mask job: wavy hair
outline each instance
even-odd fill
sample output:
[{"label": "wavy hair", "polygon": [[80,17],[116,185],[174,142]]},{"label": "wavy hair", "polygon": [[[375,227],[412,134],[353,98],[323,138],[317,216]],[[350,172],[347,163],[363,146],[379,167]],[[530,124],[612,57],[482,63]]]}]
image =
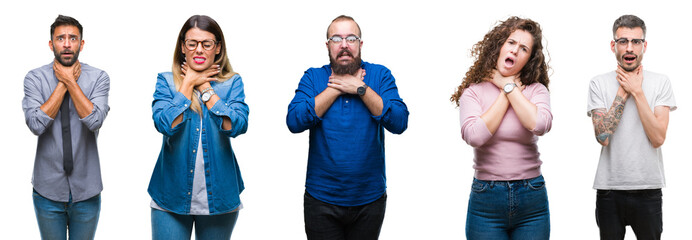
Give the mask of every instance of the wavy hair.
[{"label": "wavy hair", "polygon": [[[225,40],[222,30],[215,20],[205,15],[194,15],[189,18],[182,27],[178,36],[173,58],[172,71],[176,89],[179,89],[183,81],[182,72],[180,68],[185,61],[185,56],[182,49],[184,45],[185,35],[190,29],[195,28],[212,33],[215,37],[221,49],[219,54],[216,54],[214,60],[214,64],[220,65],[221,70],[217,75],[213,76],[218,79],[218,82],[223,82],[229,79],[236,74],[233,70],[227,55]],[[202,113],[201,105],[197,97],[192,97],[190,108],[194,111],[200,114]]]},{"label": "wavy hair", "polygon": [[531,34],[533,38],[533,43],[531,55],[528,61],[520,72],[521,81],[523,85],[529,85],[533,83],[542,83],[547,89],[549,82],[549,77],[548,72],[549,66],[543,53],[542,36],[542,31],[538,23],[529,19],[525,19],[514,16],[502,22],[485,35],[483,39],[474,45],[471,50],[471,56],[475,59],[474,63],[469,69],[455,93],[451,96],[450,101],[454,102],[459,106],[459,99],[466,88],[475,83],[480,83],[492,77],[492,70],[495,69],[500,53],[501,48],[512,33],[517,30],[523,30]]}]

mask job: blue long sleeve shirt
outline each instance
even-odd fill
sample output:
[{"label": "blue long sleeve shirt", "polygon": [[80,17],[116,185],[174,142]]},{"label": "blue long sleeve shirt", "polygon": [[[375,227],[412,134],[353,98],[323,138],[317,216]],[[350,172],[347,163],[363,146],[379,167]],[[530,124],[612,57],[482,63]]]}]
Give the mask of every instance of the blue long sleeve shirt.
[{"label": "blue long sleeve shirt", "polygon": [[[222,214],[236,209],[240,204],[239,194],[244,190],[244,185],[236,159],[231,144],[230,139],[246,132],[247,128],[249,109],[244,100],[245,96],[242,80],[238,74],[223,82],[210,82],[212,88],[220,98],[210,110],[202,104],[202,116],[189,108],[191,101],[175,89],[171,72],[166,72],[158,75],[152,108],[154,125],[159,132],[163,134],[163,141],[160,153],[151,178],[148,191],[154,202],[160,207],[177,214],[187,215],[190,211],[194,178],[194,172],[198,146],[201,141],[204,160],[204,170],[209,210],[210,215]],[[233,125],[231,130],[222,130],[223,117],[228,117]],[[174,127],[170,127],[175,118],[183,114],[183,121]]]},{"label": "blue long sleeve shirt", "polygon": [[289,130],[295,134],[310,129],[310,140],[306,184],[306,191],[318,200],[340,206],[359,206],[375,201],[383,195],[386,189],[384,129],[396,134],[406,131],[409,113],[405,104],[399,95],[395,80],[390,71],[385,66],[363,62],[360,67],[366,70],[364,81],[369,87],[368,91],[374,91],[382,98],[383,106],[381,115],[373,116],[359,96],[346,94],[339,96],[321,118],[317,116],[314,109],[316,96],[326,89],[331,71],[330,64],[319,68],[309,68],[301,79],[293,99],[289,105],[286,121]]}]

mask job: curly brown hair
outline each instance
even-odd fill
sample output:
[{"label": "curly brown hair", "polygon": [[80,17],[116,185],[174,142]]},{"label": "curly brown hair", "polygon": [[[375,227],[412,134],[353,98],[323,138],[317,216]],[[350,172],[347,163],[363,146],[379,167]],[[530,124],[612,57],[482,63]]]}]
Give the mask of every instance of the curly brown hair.
[{"label": "curly brown hair", "polygon": [[512,33],[517,30],[523,30],[531,34],[533,38],[533,45],[531,55],[529,60],[520,72],[521,81],[523,85],[529,85],[537,82],[543,84],[547,88],[549,83],[548,64],[543,53],[542,36],[542,31],[538,23],[529,19],[525,19],[514,16],[502,22],[485,35],[484,39],[475,44],[471,50],[471,56],[475,59],[474,63],[466,73],[460,85],[450,99],[450,101],[454,102],[459,106],[459,99],[466,88],[475,83],[480,83],[492,76],[492,71],[496,66],[502,46]]}]

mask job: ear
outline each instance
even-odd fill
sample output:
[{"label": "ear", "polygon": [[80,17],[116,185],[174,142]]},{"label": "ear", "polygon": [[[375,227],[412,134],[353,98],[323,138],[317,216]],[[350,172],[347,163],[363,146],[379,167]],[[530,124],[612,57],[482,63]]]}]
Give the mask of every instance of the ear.
[{"label": "ear", "polygon": [[81,40],[81,42],[79,50],[81,52],[83,49],[85,41],[83,40]]},{"label": "ear", "polygon": [[642,53],[645,53],[647,48],[647,43],[649,43],[645,41],[643,45],[643,48]]},{"label": "ear", "polygon": [[53,40],[49,40],[49,47],[51,51],[54,51],[52,41]]},{"label": "ear", "polygon": [[221,43],[217,43],[218,45],[219,46],[214,49],[216,49],[215,54],[215,55],[219,55],[222,49],[222,47]]},{"label": "ear", "polygon": [[612,39],[610,44],[611,48],[611,50],[614,54],[615,52],[615,41],[613,40]]}]

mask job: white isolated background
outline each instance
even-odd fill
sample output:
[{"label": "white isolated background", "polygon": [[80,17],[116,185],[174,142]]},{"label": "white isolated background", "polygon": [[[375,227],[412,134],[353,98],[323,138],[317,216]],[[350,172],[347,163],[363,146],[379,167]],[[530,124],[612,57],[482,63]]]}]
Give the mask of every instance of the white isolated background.
[{"label": "white isolated background", "polygon": [[[250,112],[248,133],[231,140],[247,187],[241,196],[244,205],[233,233],[233,239],[305,239],[302,208],[309,133],[291,134],[285,125],[287,106],[305,69],[328,64],[325,33],[330,20],[341,14],[353,16],[361,26],[363,34],[363,60],[388,66],[396,78],[400,94],[410,110],[409,129],[401,135],[386,134],[388,205],[380,239],[463,239],[467,204],[473,172],[473,151],[460,137],[458,110],[448,99],[471,64],[469,49],[499,21],[513,15],[530,18],[540,23],[543,29],[545,47],[550,53],[553,129],[538,141],[549,195],[553,239],[598,239],[598,229],[594,220],[595,192],[592,188],[600,147],[595,140],[590,119],[586,115],[587,84],[593,76],[616,69],[616,62],[609,46],[613,21],[622,14],[635,14],[646,20],[648,47],[643,63],[645,69],[669,75],[680,109],[671,113],[668,134],[663,149],[667,180],[663,198],[664,239],[682,239],[688,237],[688,224],[682,221],[691,215],[688,178],[692,165],[686,150],[690,133],[690,83],[688,53],[691,34],[687,29],[688,9],[682,1],[498,1],[472,2],[430,0],[426,1],[165,1],[14,1],[4,4],[0,11],[2,56],[0,60],[3,87],[0,148],[4,173],[0,174],[2,217],[0,221],[0,239],[40,239],[31,197],[31,178],[37,139],[26,127],[21,108],[24,75],[30,70],[51,62],[54,57],[48,46],[50,25],[59,13],[74,17],[84,25],[85,46],[79,60],[106,71],[111,76],[110,111],[98,137],[104,187],[97,239],[150,239],[151,233],[148,182],[161,146],[161,137],[152,124],[150,108],[157,72],[170,71],[176,36],[185,19],[195,14],[209,15],[219,23],[225,33],[231,64],[243,78]],[[629,227],[627,239],[635,239]]]}]

